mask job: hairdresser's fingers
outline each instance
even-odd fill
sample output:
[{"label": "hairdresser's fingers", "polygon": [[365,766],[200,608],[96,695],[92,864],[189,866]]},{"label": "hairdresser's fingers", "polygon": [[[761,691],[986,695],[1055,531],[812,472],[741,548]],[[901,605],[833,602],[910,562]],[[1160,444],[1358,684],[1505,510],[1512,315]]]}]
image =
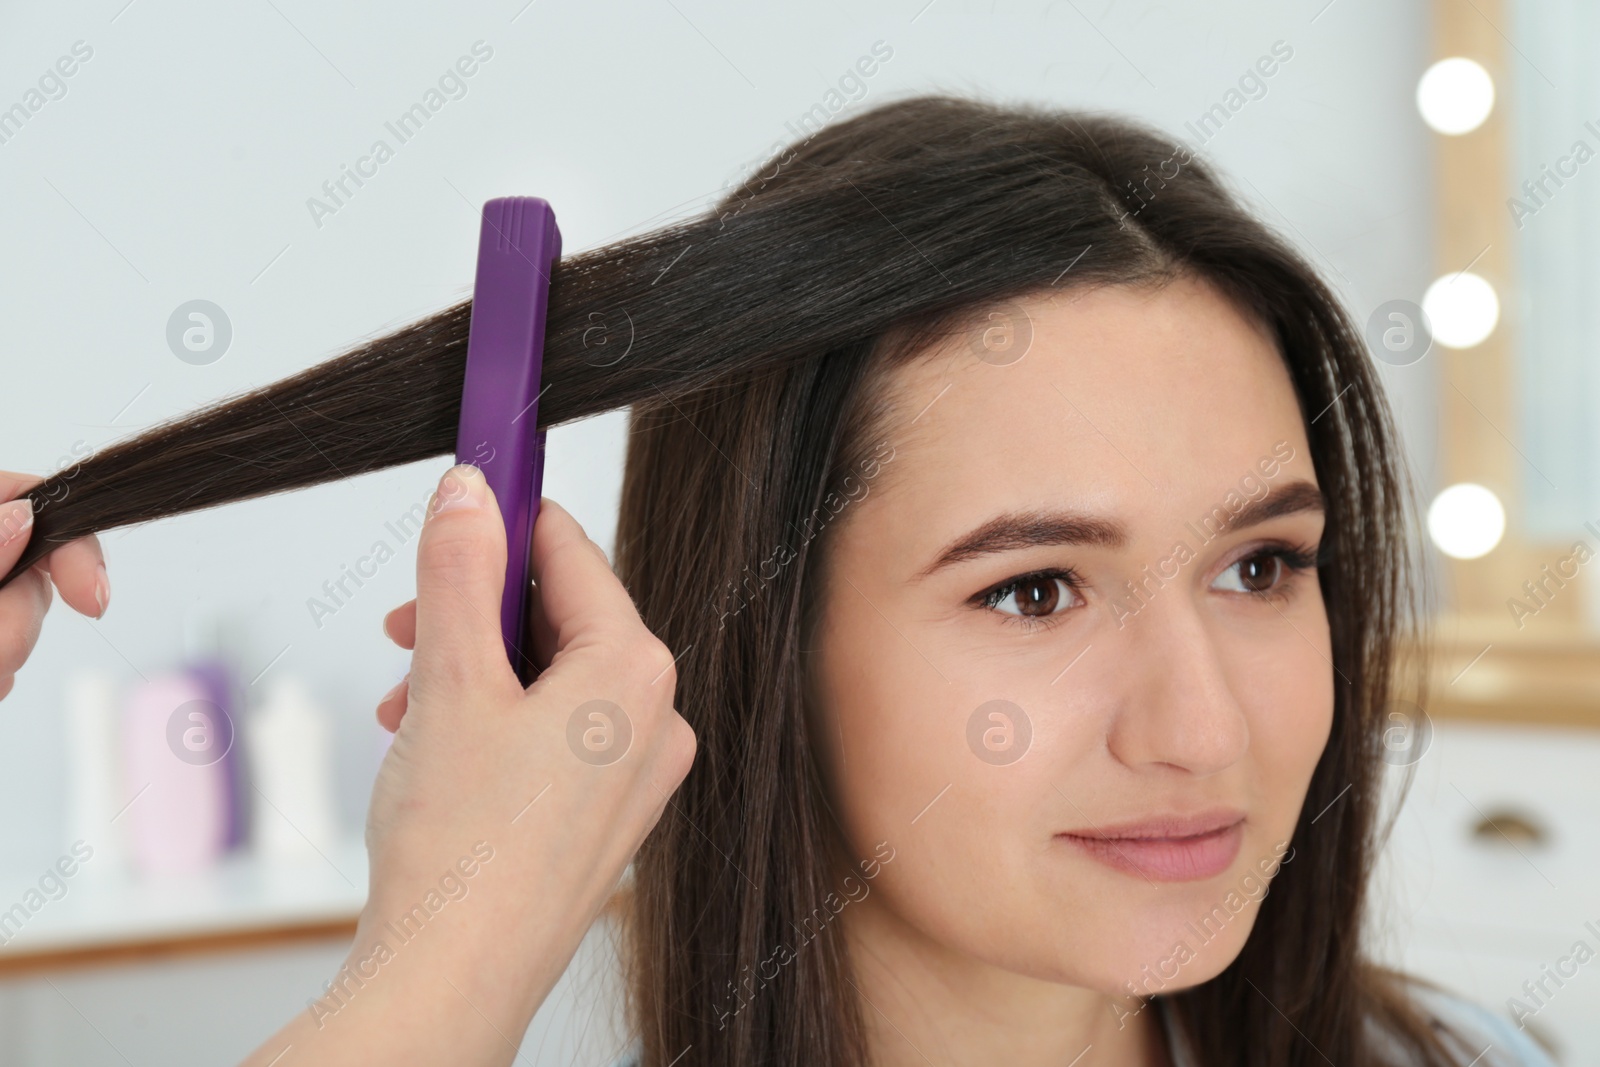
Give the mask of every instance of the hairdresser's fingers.
[{"label": "hairdresser's fingers", "polygon": [[610,650],[614,640],[644,628],[635,606],[598,545],[589,539],[575,519],[555,501],[543,497],[532,540],[531,566],[538,589],[539,619],[533,636],[539,661],[554,665],[558,657],[569,650],[596,645]]},{"label": "hairdresser's fingers", "polygon": [[[55,549],[36,565],[50,576],[65,603],[82,614],[97,618],[102,616],[109,600],[110,588],[99,538],[92,534]],[[31,507],[26,501],[16,499],[44,479],[35,476],[0,470],[0,500],[8,502],[0,507],[0,537],[15,531],[20,521],[21,509]],[[29,540],[25,538],[7,540],[0,547],[0,574],[8,573]],[[29,518],[31,534],[31,509]]]},{"label": "hairdresser's fingers", "polygon": [[8,500],[0,505],[0,574],[8,573],[22,554],[30,539],[34,515],[31,503],[27,498]]},{"label": "hairdresser's fingers", "polygon": [[492,491],[476,466],[458,465],[444,474],[420,534],[417,563],[417,606],[411,688],[445,694],[444,706],[457,705],[462,691],[510,683],[521,689],[505,655],[498,622],[505,569],[505,533]]},{"label": "hairdresser's fingers", "polygon": [[37,565],[50,575],[64,602],[80,613],[93,618],[101,618],[109,604],[110,586],[100,541],[97,536],[92,534],[68,543],[54,550]]},{"label": "hairdresser's fingers", "polygon": [[0,592],[0,676],[13,675],[20,669],[31,653],[37,641],[52,594],[48,579],[36,569],[29,569]]},{"label": "hairdresser's fingers", "polygon": [[408,651],[414,649],[416,636],[416,600],[414,599],[390,611],[384,619],[383,628],[385,633],[397,646]]},{"label": "hairdresser's fingers", "polygon": [[[49,581],[38,569],[30,569],[0,592],[0,677],[11,677],[25,662],[37,641],[51,597]],[[32,525],[32,508],[27,500],[12,500],[0,505],[0,572],[8,572],[19,557],[28,540]],[[9,681],[4,690],[9,693]]]},{"label": "hairdresser's fingers", "polygon": [[381,698],[377,708],[377,719],[382,727],[392,733],[397,731],[408,706],[409,675]]},{"label": "hairdresser's fingers", "polygon": [[0,500],[10,500],[20,495],[42,481],[42,477],[23,473],[0,470]]}]

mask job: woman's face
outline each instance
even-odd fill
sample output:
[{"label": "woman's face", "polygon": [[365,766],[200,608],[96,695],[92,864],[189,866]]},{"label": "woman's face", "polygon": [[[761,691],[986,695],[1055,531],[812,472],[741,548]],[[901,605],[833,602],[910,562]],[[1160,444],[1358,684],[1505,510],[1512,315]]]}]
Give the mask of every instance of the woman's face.
[{"label": "woman's face", "polygon": [[835,520],[809,662],[810,708],[832,797],[853,860],[885,858],[843,918],[857,931],[870,927],[928,966],[973,965],[1123,995],[1184,988],[1216,976],[1241,950],[1272,872],[1293,859],[1290,837],[1332,722],[1334,676],[1327,623],[1313,560],[1325,520],[1296,396],[1273,342],[1209,286],[1185,279],[1157,289],[1118,286],[1022,299],[996,315],[991,330],[895,369],[880,471]]}]

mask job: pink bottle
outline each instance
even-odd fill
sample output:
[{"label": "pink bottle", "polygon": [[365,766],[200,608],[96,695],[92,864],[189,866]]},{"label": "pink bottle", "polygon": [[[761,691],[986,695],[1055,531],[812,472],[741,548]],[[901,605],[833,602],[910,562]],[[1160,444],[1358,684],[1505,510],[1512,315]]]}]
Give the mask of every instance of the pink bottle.
[{"label": "pink bottle", "polygon": [[128,701],[123,720],[124,782],[128,805],[117,820],[125,824],[133,864],[142,873],[154,875],[191,874],[210,867],[227,844],[229,800],[225,758],[234,741],[233,722],[213,700],[204,681],[183,671],[153,675],[146,683],[136,686]]}]

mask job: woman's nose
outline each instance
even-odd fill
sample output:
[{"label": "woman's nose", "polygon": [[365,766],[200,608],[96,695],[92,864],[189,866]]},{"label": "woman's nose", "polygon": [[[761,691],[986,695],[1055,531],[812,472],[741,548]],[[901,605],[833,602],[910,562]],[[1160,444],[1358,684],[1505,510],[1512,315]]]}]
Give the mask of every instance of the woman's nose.
[{"label": "woman's nose", "polygon": [[1170,595],[1146,606],[1123,630],[1116,654],[1126,657],[1125,683],[1110,726],[1108,744],[1113,754],[1129,768],[1164,763],[1202,777],[1219,773],[1242,759],[1250,744],[1249,723],[1235,694],[1220,650],[1199,611],[1176,590],[1168,590]]}]

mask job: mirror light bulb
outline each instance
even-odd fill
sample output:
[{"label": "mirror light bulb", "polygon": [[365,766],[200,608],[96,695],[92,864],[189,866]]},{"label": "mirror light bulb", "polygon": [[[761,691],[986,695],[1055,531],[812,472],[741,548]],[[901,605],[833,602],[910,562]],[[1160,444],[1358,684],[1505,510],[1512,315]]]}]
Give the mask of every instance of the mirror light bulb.
[{"label": "mirror light bulb", "polygon": [[1489,489],[1476,483],[1459,483],[1442,490],[1428,508],[1427,525],[1431,539],[1444,554],[1459,559],[1475,559],[1487,554],[1499,543],[1504,533],[1506,518],[1504,508],[1496,495]]},{"label": "mirror light bulb", "polygon": [[1462,57],[1452,57],[1437,62],[1428,69],[1419,81],[1416,93],[1417,105],[1425,122],[1436,131],[1448,135],[1459,135],[1472,131],[1482,124],[1492,110],[1495,94],[1493,80],[1485,69],[1475,61]]},{"label": "mirror light bulb", "polygon": [[1441,276],[1430,285],[1423,298],[1422,306],[1431,326],[1433,339],[1448,347],[1460,349],[1475,346],[1487,338],[1497,325],[1499,312],[1498,298],[1493,286],[1481,276],[1467,272]]}]

